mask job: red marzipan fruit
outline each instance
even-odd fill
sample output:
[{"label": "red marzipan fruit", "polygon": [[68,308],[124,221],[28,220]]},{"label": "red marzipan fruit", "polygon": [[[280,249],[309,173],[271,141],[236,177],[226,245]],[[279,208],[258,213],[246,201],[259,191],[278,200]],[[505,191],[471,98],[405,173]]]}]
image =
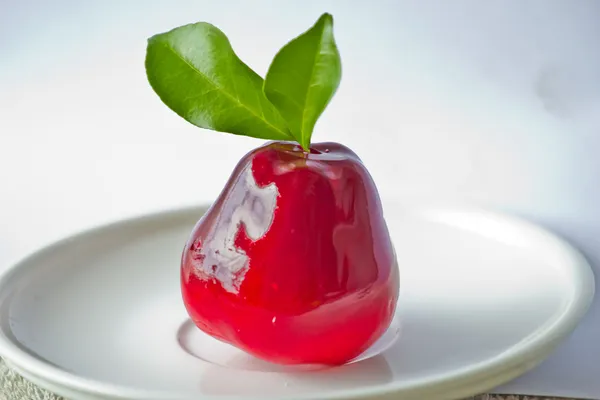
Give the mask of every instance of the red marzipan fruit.
[{"label": "red marzipan fruit", "polygon": [[399,275],[394,251],[383,215],[380,199],[373,180],[358,156],[348,148],[338,143],[313,144],[308,154],[295,143],[271,142],[250,152],[239,162],[218,199],[196,225],[183,253],[181,282],[184,303],[194,323],[203,331],[261,359],[280,364],[315,364],[338,365],[353,359],[371,346],[389,327],[395,311],[399,290]]}]

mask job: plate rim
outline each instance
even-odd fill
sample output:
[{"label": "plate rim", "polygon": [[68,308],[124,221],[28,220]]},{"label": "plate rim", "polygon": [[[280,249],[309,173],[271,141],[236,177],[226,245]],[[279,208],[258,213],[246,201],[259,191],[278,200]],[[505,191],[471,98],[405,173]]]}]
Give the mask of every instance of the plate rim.
[{"label": "plate rim", "polygon": [[[498,386],[524,373],[543,361],[557,345],[575,329],[592,304],[595,292],[595,277],[590,264],[581,252],[565,239],[539,225],[516,216],[475,206],[425,204],[403,207],[411,213],[424,214],[435,212],[448,212],[473,214],[502,223],[523,231],[538,242],[553,247],[570,261],[569,274],[574,293],[562,313],[557,316],[534,337],[515,344],[505,351],[483,361],[449,373],[436,375],[431,379],[419,379],[399,384],[393,382],[366,389],[349,389],[337,390],[321,398],[330,400],[343,399],[377,398],[396,393],[408,396],[422,396],[422,392],[426,387],[434,397],[436,389],[451,382],[453,389],[446,388],[437,398],[446,399],[471,395],[471,388],[478,387],[477,382],[486,382],[485,387]],[[169,208],[126,217],[94,225],[47,244],[26,255],[6,269],[0,276],[0,355],[11,365],[39,382],[46,382],[54,388],[60,386],[95,396],[124,399],[181,399],[190,400],[190,393],[148,391],[116,385],[79,376],[48,364],[24,350],[6,332],[6,312],[16,288],[10,286],[11,281],[26,273],[27,264],[44,253],[66,245],[72,240],[84,238],[107,229],[116,229],[125,225],[163,219],[197,215],[197,219],[210,208],[211,203]],[[251,400],[255,398],[234,396],[207,396],[206,398]],[[315,396],[305,394],[292,397],[297,400],[312,400]]]}]

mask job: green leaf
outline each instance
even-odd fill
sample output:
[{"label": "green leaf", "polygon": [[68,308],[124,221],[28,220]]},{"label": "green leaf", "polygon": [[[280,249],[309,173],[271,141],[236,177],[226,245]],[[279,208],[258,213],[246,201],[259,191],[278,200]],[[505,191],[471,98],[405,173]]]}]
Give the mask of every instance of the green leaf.
[{"label": "green leaf", "polygon": [[147,77],[151,86],[165,104],[175,112],[189,122],[199,127],[229,133],[273,140],[289,140],[293,139],[284,119],[266,97],[262,89],[264,80],[238,58],[225,34],[213,25],[201,22],[187,25],[151,37],[148,42],[145,64]]},{"label": "green leaf", "polygon": [[341,59],[333,36],[333,17],[325,12],[319,19],[313,27],[284,46],[275,57],[268,71],[264,85],[264,91],[267,97],[278,109],[286,120],[293,135],[306,151],[310,148],[310,142],[314,127],[318,119],[334,95],[339,85],[341,78]]}]

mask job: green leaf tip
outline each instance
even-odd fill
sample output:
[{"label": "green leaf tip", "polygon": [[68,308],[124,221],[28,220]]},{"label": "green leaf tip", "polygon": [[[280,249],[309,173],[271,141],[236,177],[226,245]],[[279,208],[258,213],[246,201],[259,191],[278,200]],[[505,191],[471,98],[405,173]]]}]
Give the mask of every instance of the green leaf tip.
[{"label": "green leaf tip", "polygon": [[322,14],[317,22],[317,24],[322,21],[326,23],[333,24],[333,18],[332,14],[326,12]]}]

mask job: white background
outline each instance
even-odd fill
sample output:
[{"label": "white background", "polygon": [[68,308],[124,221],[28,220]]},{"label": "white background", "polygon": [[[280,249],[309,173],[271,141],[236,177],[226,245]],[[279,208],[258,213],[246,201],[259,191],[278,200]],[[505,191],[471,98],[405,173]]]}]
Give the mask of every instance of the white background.
[{"label": "white background", "polygon": [[[332,13],[344,67],[341,88],[317,126],[313,141],[338,140],[356,150],[369,168],[385,198],[467,201],[508,210],[536,220],[571,239],[594,263],[600,266],[600,161],[596,161],[600,143],[600,4],[595,0],[382,1],[103,0],[0,0],[0,264],[3,268],[35,248],[57,238],[98,223],[148,211],[213,200],[238,159],[261,141],[201,130],[186,123],[161,104],[146,82],[143,66],[146,37],[189,22],[210,21],[226,32],[239,56],[263,76],[274,53],[291,38],[309,27],[324,10]],[[596,303],[585,322],[561,349],[537,370],[506,386],[503,390],[600,397],[600,308]]]}]

